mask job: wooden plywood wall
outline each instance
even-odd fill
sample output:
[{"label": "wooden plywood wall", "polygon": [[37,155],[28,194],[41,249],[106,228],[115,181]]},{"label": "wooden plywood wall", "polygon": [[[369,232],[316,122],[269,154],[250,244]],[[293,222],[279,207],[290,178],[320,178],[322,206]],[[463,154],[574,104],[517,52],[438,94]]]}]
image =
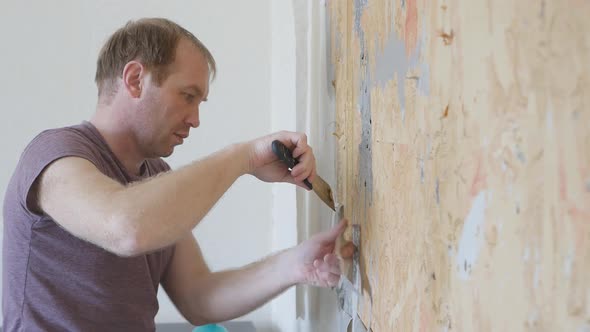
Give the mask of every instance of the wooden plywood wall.
[{"label": "wooden plywood wall", "polygon": [[555,0],[441,1],[331,0],[327,2],[329,16],[331,59],[336,104],[338,148],[338,177],[337,200],[345,204],[345,215],[353,222],[361,225],[361,263],[363,295],[358,312],[366,326],[374,331],[590,331],[590,1],[580,0]]}]

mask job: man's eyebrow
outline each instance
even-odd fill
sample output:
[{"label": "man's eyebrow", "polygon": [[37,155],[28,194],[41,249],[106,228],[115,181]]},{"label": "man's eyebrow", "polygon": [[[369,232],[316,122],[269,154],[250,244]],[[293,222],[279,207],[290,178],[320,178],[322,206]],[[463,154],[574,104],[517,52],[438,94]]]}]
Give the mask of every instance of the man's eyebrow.
[{"label": "man's eyebrow", "polygon": [[[202,91],[198,86],[194,85],[190,85],[186,88],[193,90],[194,90],[195,93],[201,97],[204,97],[204,95]],[[207,101],[207,98],[205,98],[201,101]]]}]

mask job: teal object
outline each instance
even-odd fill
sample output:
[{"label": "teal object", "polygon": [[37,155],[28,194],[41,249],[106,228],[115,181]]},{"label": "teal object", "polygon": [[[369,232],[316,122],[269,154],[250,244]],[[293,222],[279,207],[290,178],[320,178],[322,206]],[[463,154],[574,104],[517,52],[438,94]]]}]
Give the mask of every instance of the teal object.
[{"label": "teal object", "polygon": [[224,327],[220,325],[216,324],[206,324],[208,325],[199,326],[194,328],[192,332],[228,332],[228,330]]}]

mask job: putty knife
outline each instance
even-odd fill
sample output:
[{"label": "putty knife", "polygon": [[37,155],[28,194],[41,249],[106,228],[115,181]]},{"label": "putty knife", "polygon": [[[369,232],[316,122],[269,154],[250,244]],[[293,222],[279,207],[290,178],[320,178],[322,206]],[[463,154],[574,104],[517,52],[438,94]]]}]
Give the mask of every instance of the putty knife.
[{"label": "putty knife", "polygon": [[[323,202],[335,212],[335,206],[334,202],[331,188],[320,176],[316,174],[315,178],[311,184],[307,178],[303,181],[306,186],[310,189],[312,189]],[[292,153],[281,141],[276,140],[272,142],[272,150],[278,158],[284,162],[287,166],[290,171],[299,163],[298,159],[293,157]]]}]

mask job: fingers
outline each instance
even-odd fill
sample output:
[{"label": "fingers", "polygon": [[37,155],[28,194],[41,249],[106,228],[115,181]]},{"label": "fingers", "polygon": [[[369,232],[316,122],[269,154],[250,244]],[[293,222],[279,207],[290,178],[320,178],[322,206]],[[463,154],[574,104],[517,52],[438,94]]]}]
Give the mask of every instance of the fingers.
[{"label": "fingers", "polygon": [[277,139],[287,146],[292,152],[293,157],[298,158],[304,153],[309,146],[307,144],[307,135],[303,133],[287,131],[283,131],[272,134],[272,140]]},{"label": "fingers", "polygon": [[329,254],[325,256],[323,260],[317,259],[314,262],[315,271],[318,278],[318,283],[322,286],[327,286],[331,287],[336,285],[340,278],[340,270],[338,258],[333,254]]},{"label": "fingers", "polygon": [[332,287],[337,285],[339,281],[340,277],[340,275],[333,274],[329,273],[322,273],[320,276],[320,277],[323,282],[324,287]]},{"label": "fingers", "polygon": [[310,182],[314,180],[313,179],[316,171],[316,161],[312,150],[310,146],[305,153],[299,157],[299,162],[292,170],[291,175],[297,183],[302,182],[307,178]]},{"label": "fingers", "polygon": [[332,254],[329,254],[325,255],[323,260],[317,258],[314,262],[314,266],[318,272],[327,272],[339,275],[341,271],[340,269],[338,257],[336,255]]},{"label": "fingers", "polygon": [[311,175],[315,172],[316,166],[316,162],[311,148],[309,147],[307,152],[300,157],[299,158],[299,162],[292,170],[291,174],[295,180],[299,181],[303,181],[305,179],[309,178],[310,182],[312,180]]},{"label": "fingers", "polygon": [[322,242],[334,242],[344,231],[348,223],[347,219],[342,219],[340,222],[331,229],[325,232],[321,233],[317,235]]},{"label": "fingers", "polygon": [[280,132],[279,136],[283,142],[292,152],[293,157],[297,158],[300,162],[291,170],[291,174],[294,183],[308,190],[310,189],[302,183],[306,179],[313,181],[316,171],[316,161],[311,147],[307,143],[307,136],[301,133],[287,132]]},{"label": "fingers", "polygon": [[293,157],[298,158],[304,154],[310,147],[307,143],[307,135],[302,133],[294,133],[299,136],[298,137],[296,141],[292,143],[294,143],[294,149],[292,149]]}]

